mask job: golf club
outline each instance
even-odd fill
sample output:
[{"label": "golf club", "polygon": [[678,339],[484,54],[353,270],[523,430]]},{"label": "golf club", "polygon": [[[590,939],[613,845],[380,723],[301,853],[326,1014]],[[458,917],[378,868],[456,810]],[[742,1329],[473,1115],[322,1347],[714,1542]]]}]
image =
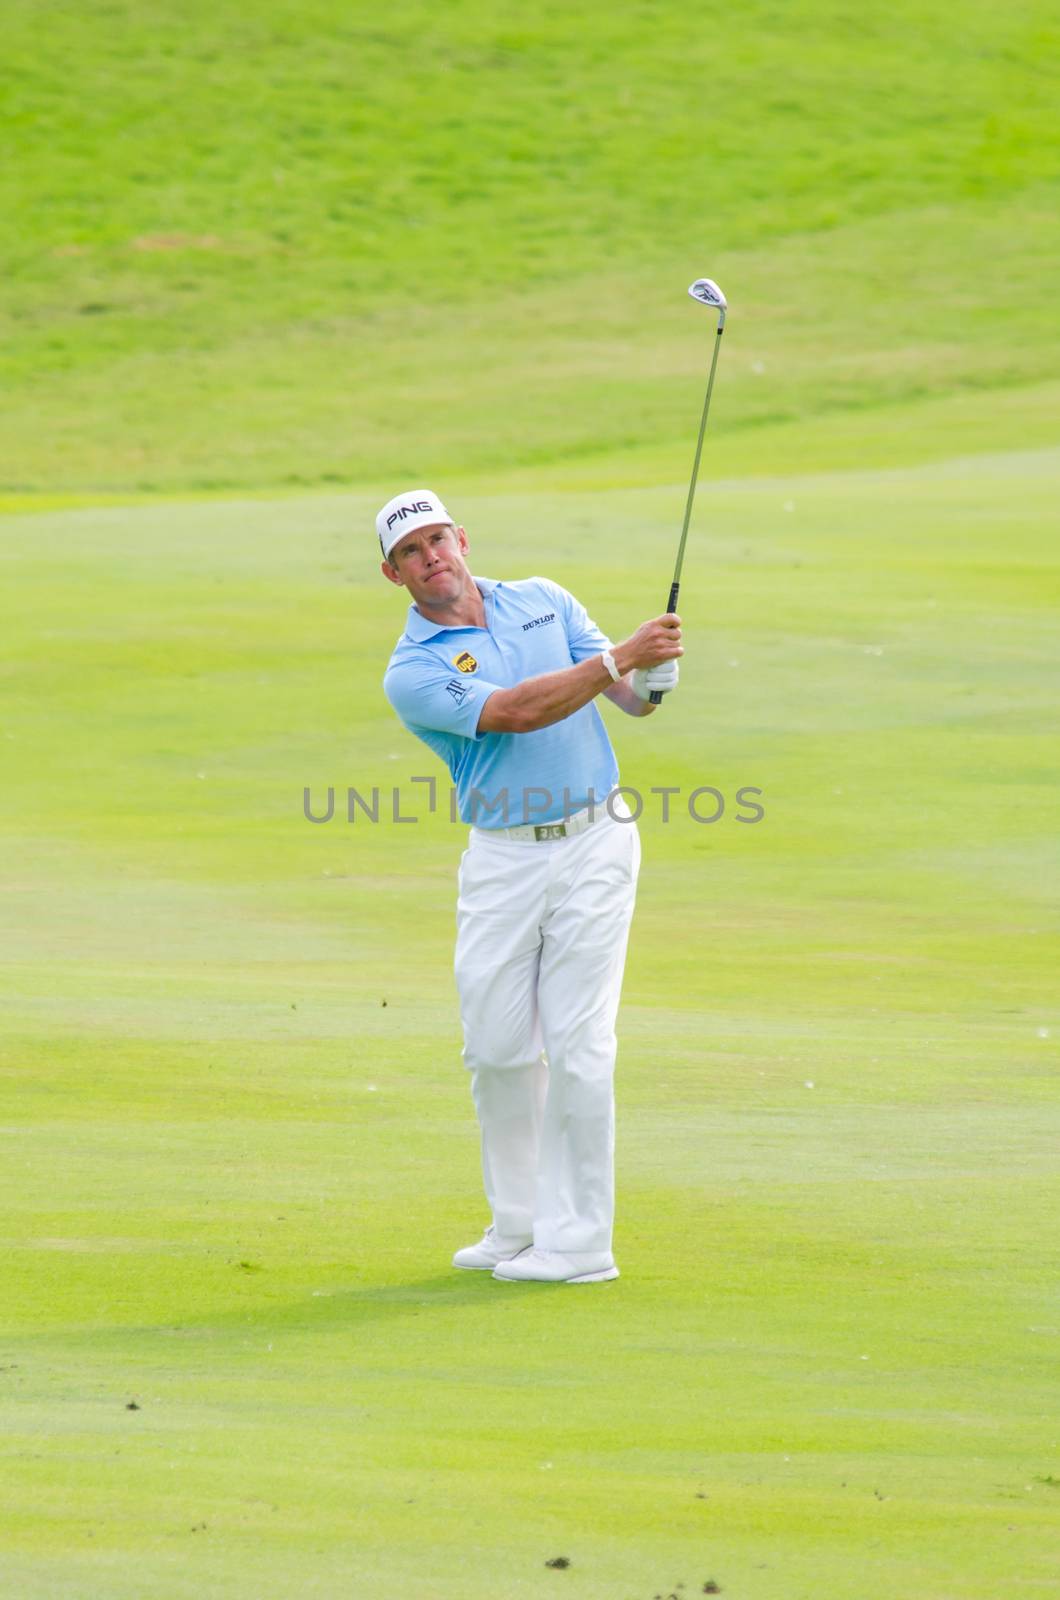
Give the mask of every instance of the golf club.
[{"label": "golf club", "polygon": [[[684,553],[710,405],[721,338],[724,329],[727,301],[719,286],[709,278],[696,279],[687,292],[694,299],[718,311],[718,319],[713,353],[685,510],[681,535],[673,579],[666,608],[668,614],[676,611]],[[650,703],[658,705],[663,697],[662,691],[651,691]]]}]

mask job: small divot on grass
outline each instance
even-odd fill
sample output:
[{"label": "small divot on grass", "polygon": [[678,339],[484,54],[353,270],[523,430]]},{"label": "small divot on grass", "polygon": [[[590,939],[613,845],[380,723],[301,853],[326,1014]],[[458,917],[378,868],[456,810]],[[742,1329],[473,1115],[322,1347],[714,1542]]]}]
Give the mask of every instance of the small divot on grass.
[{"label": "small divot on grass", "polygon": [[125,1409],[129,1411],[137,1411],[141,1409],[140,1405],[135,1400],[131,1400],[126,1403]]},{"label": "small divot on grass", "polygon": [[564,1569],[569,1568],[572,1564],[570,1559],[564,1556],[558,1556],[547,1560],[544,1565],[548,1568],[557,1569]]},{"label": "small divot on grass", "polygon": [[167,234],[158,233],[138,236],[130,241],[133,248],[142,251],[178,251],[188,249],[210,250],[218,247],[222,242],[218,236],[210,234],[205,235]]}]

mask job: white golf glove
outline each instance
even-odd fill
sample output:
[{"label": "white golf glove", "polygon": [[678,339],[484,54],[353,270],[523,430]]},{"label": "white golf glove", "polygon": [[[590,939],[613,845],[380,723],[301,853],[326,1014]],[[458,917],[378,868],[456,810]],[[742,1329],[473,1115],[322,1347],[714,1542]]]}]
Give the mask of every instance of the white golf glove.
[{"label": "white golf glove", "polygon": [[647,669],[636,669],[631,678],[632,687],[636,695],[644,701],[648,701],[652,692],[668,693],[677,687],[679,676],[678,661],[674,659]]}]

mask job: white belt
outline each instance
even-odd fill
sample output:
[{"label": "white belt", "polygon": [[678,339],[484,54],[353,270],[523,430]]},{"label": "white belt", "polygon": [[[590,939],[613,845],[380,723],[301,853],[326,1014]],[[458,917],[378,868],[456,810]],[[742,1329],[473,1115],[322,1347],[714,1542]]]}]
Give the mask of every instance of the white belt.
[{"label": "white belt", "polygon": [[548,842],[578,835],[608,815],[606,798],[562,821],[484,829],[473,826],[472,832],[491,839],[502,838],[513,842],[526,843]]}]

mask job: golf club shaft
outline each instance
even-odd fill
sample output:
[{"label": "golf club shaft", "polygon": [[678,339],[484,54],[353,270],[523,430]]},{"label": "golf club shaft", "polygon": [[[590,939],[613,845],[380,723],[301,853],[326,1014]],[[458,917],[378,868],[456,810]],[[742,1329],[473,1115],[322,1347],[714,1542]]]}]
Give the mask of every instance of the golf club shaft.
[{"label": "golf club shaft", "polygon": [[[721,339],[724,328],[724,315],[718,325],[689,488],[685,509],[681,535],[673,579],[666,609],[668,614],[675,613],[680,587],[680,581],[686,542],[693,504],[703,444],[707,423]],[[663,692],[657,690],[651,692],[650,703],[656,705],[662,702]]]}]

